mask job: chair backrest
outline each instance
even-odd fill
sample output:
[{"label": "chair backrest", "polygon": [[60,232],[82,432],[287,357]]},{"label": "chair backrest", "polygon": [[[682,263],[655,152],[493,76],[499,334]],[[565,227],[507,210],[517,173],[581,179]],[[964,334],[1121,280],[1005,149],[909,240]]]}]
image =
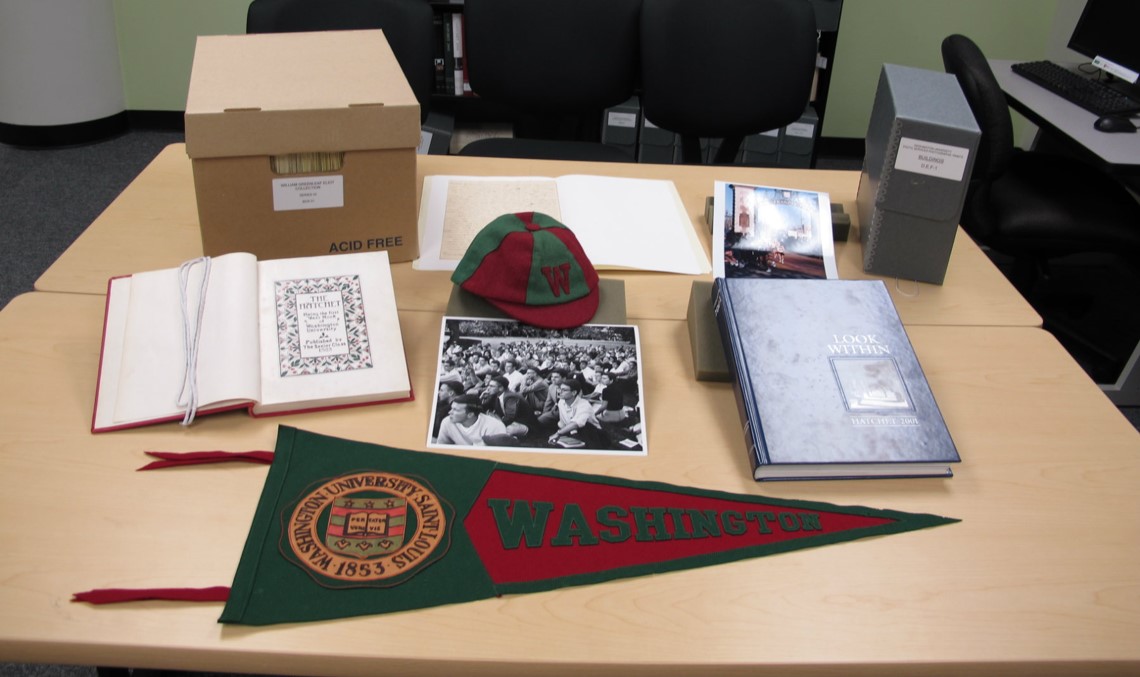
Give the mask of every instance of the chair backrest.
[{"label": "chair backrest", "polygon": [[336,30],[382,29],[389,44],[420,105],[422,122],[427,117],[434,80],[434,48],[433,13],[430,5],[424,0],[253,0],[248,7],[246,29],[248,33],[271,33]]},{"label": "chair backrest", "polygon": [[972,183],[986,183],[1005,172],[1014,149],[1011,117],[1006,99],[983,53],[973,41],[963,35],[955,34],[943,39],[941,50],[945,70],[956,77],[982,133],[972,172]]},{"label": "chair backrest", "polygon": [[[809,100],[818,46],[814,11],[808,0],[646,0],[642,10],[641,48],[643,108],[646,119],[658,126],[683,135],[690,149],[696,137],[724,139],[717,161],[732,161],[742,137],[782,127],[800,118]],[[695,161],[686,153],[685,162]]]},{"label": "chair backrest", "polygon": [[539,117],[585,116],[600,130],[602,110],[631,98],[638,74],[640,0],[464,0],[464,57],[471,89],[481,97]]}]

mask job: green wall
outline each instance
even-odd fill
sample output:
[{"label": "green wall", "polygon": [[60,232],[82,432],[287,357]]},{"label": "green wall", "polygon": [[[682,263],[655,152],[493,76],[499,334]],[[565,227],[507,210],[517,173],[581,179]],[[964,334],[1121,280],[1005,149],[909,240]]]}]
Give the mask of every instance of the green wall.
[{"label": "green wall", "polygon": [[114,0],[114,4],[127,110],[158,111],[184,111],[196,36],[200,35],[245,33],[245,13],[251,0]]},{"label": "green wall", "polygon": [[845,0],[822,134],[829,137],[864,137],[882,63],[891,63],[943,71],[939,44],[949,34],[960,33],[972,38],[989,58],[1029,60],[1044,58],[1048,50],[1057,0]]},{"label": "green wall", "polygon": [[[958,31],[973,38],[991,58],[1030,59],[1047,57],[1052,34],[1067,35],[1067,29],[1053,26],[1058,4],[1071,5],[1073,0],[845,0],[827,108],[822,133],[825,137],[864,137],[881,65],[885,62],[942,70],[939,49],[942,38]],[[184,108],[195,38],[199,34],[244,33],[245,14],[250,0],[114,0],[127,108],[133,110],[179,111]]]}]

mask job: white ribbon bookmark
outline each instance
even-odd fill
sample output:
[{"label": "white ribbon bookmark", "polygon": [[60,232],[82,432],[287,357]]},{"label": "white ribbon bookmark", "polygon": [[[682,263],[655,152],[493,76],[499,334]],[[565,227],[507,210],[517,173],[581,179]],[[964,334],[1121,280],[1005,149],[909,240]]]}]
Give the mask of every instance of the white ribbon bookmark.
[{"label": "white ribbon bookmark", "polygon": [[[186,426],[190,425],[196,416],[198,408],[197,364],[202,322],[211,267],[211,258],[203,256],[181,263],[179,270],[180,300],[183,322],[183,336],[185,360],[183,381],[180,390],[178,405],[186,409],[181,425]],[[199,264],[204,264],[204,270],[198,290],[197,305],[192,319],[188,287],[192,268]]]}]

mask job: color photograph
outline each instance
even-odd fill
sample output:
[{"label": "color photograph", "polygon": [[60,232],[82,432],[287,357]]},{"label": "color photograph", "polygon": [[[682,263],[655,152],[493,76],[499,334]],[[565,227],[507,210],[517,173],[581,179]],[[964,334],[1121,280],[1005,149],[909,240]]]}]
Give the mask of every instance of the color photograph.
[{"label": "color photograph", "polygon": [[748,278],[786,278],[831,279],[837,277],[832,238],[830,203],[827,193],[742,184],[717,182],[713,214],[720,219],[719,227],[714,227],[714,252],[724,252],[722,257],[714,256],[716,277]]}]

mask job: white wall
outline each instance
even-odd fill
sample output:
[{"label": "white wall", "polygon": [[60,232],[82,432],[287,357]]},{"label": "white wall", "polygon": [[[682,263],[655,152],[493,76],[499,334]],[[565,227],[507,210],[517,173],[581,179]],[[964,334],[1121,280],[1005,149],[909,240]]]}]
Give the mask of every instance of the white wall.
[{"label": "white wall", "polygon": [[17,125],[54,126],[98,120],[123,112],[125,108],[124,89],[119,57],[112,0],[0,0],[0,122]]}]

